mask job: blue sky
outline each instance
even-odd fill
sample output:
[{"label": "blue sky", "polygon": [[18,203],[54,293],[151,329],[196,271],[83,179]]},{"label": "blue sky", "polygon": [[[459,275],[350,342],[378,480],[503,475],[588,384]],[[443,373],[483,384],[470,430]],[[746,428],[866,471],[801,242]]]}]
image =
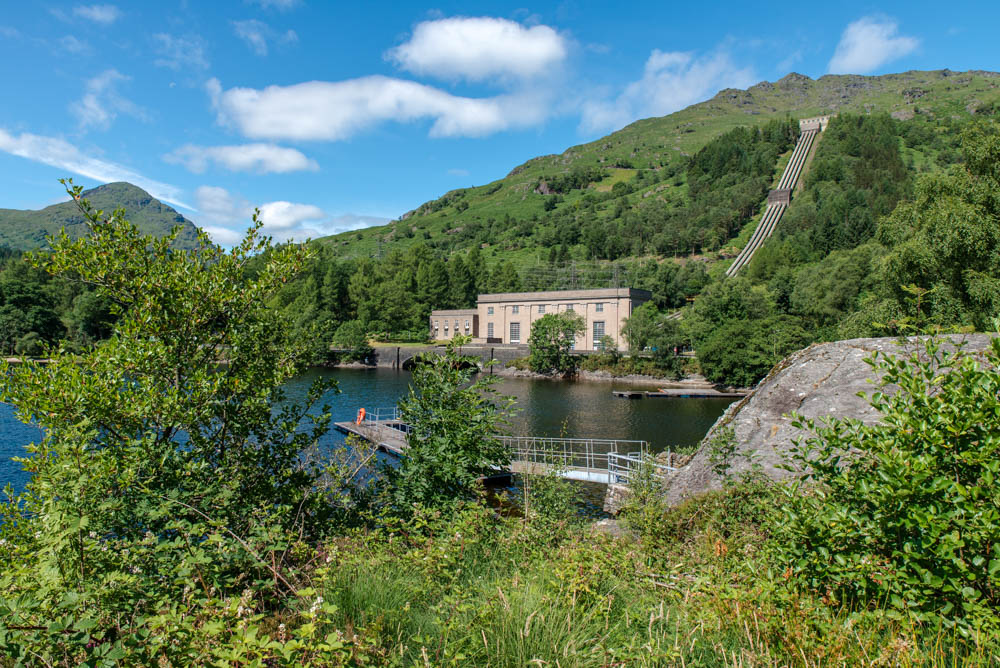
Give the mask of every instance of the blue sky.
[{"label": "blue sky", "polygon": [[127,179],[176,207],[227,246],[246,228],[252,207],[260,206],[269,230],[277,239],[313,237],[383,222],[455,188],[492,182],[526,159],[596,139],[637,119],[666,114],[709,97],[723,87],[744,87],[795,71],[814,77],[829,73],[877,74],[915,69],[1000,70],[995,31],[1000,15],[998,3],[771,3],[561,2],[530,6],[496,3],[339,3],[316,0],[126,3],[6,2],[0,15],[0,208],[39,208],[65,198],[56,179],[65,175],[86,186]]}]

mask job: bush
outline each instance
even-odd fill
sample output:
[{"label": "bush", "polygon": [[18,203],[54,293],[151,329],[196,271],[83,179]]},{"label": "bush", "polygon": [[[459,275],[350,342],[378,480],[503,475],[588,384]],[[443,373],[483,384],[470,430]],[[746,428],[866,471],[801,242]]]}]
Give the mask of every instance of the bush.
[{"label": "bush", "polygon": [[386,469],[387,488],[394,510],[408,513],[415,502],[430,508],[449,507],[457,501],[475,498],[480,488],[479,479],[510,462],[510,451],[496,436],[513,401],[510,397],[498,397],[490,387],[501,380],[499,376],[485,375],[470,383],[472,376],[478,369],[478,358],[460,355],[458,349],[470,339],[459,335],[449,344],[445,355],[425,354],[416,359],[409,395],[399,402],[403,422],[410,426],[406,454],[399,466]]},{"label": "bush", "polygon": [[369,342],[368,336],[364,324],[357,320],[353,320],[342,323],[334,333],[334,342],[338,345],[343,346],[347,351],[343,357],[348,361],[365,361],[371,356],[373,349]]},{"label": "bush", "polygon": [[556,373],[567,375],[574,373],[579,363],[578,356],[571,354],[576,336],[585,331],[584,318],[572,312],[564,312],[556,314],[547,314],[532,323],[528,342],[530,351],[528,360],[531,370],[537,373]]},{"label": "bush", "polygon": [[27,357],[39,357],[43,352],[43,343],[37,332],[31,332],[27,333],[18,340],[15,346],[15,352],[19,355]]},{"label": "bush", "polygon": [[883,416],[880,424],[866,426],[856,421],[834,420],[819,428],[811,419],[797,423],[817,433],[794,450],[793,459],[815,486],[809,489],[800,484],[789,487],[784,520],[774,542],[790,572],[806,586],[846,605],[886,606],[888,615],[934,628],[941,623],[967,633],[984,626],[997,631],[1000,597],[1000,339],[994,339],[983,364],[957,350],[947,350],[940,339],[928,338],[923,343],[923,355],[915,353],[905,359],[879,354],[868,361],[881,376],[880,389],[867,399]]}]

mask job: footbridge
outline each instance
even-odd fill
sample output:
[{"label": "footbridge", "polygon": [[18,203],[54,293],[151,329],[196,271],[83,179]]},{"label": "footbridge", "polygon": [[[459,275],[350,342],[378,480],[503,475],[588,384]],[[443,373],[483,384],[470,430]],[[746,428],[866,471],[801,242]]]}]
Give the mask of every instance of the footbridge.
[{"label": "footbridge", "polygon": [[726,276],[735,276],[751,261],[755,253],[771,235],[790,202],[792,193],[801,175],[817,136],[821,132],[825,130],[830,117],[824,116],[800,120],[800,128],[801,132],[790,159],[775,189],[770,191],[765,211],[750,240],[726,272]]},{"label": "footbridge", "polygon": [[[647,459],[649,454],[649,442],[636,440],[581,438],[560,438],[536,436],[518,436],[499,434],[495,436],[510,452],[511,460],[507,473],[538,474],[553,472],[564,478],[606,484],[624,484]],[[361,438],[375,445],[380,450],[396,457],[404,457],[407,446],[407,435],[412,428],[402,420],[398,407],[367,409],[361,419],[353,422],[337,422],[333,425],[338,431]],[[498,475],[505,472],[498,470]]]}]

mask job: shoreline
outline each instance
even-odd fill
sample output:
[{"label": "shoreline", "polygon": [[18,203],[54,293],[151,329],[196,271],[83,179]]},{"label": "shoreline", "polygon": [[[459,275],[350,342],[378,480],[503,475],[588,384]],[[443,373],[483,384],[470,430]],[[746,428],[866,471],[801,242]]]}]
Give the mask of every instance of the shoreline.
[{"label": "shoreline", "polygon": [[[632,386],[678,389],[699,389],[748,394],[753,388],[740,388],[716,385],[699,375],[687,376],[679,380],[639,374],[615,375],[607,371],[596,371],[582,370],[570,378],[558,375],[542,374],[497,364],[491,373],[487,368],[481,372],[507,378],[567,382],[581,382],[616,383]],[[348,362],[325,365],[331,368],[374,370],[387,367],[359,362]]]}]

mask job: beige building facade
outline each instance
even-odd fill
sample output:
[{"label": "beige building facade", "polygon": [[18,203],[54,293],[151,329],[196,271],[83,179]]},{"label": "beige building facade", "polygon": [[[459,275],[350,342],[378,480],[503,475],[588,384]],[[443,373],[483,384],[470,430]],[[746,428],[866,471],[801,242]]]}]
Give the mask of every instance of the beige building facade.
[{"label": "beige building facade", "polygon": [[438,341],[449,341],[459,334],[479,338],[478,327],[478,309],[453,309],[451,310],[434,310],[430,316],[430,334],[432,339]]},{"label": "beige building facade", "polygon": [[652,296],[649,291],[629,288],[605,289],[483,294],[478,297],[478,340],[484,343],[513,344],[527,344],[533,322],[545,315],[572,311],[584,317],[586,329],[576,340],[575,349],[582,351],[599,350],[602,336],[610,336],[621,350],[627,350],[627,342],[621,334],[624,322],[638,306],[650,300]]}]

